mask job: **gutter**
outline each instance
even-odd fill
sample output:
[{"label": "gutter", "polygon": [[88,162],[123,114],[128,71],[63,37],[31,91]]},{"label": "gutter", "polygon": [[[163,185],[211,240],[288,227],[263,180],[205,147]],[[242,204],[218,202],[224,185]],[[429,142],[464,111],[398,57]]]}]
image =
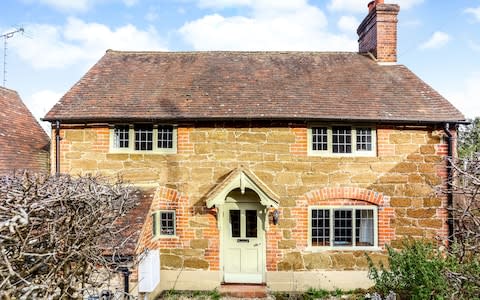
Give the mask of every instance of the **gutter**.
[{"label": "gutter", "polygon": [[55,163],[56,171],[55,173],[57,177],[58,176],[60,175],[60,140],[61,142],[60,133],[60,122],[58,119],[55,124],[55,144],[56,148],[55,153],[55,159],[56,165]]},{"label": "gutter", "polygon": [[453,242],[454,228],[454,223],[452,209],[453,211],[453,188],[452,184],[453,176],[453,172],[451,159],[453,158],[453,137],[450,131],[450,124],[445,122],[444,127],[444,131],[447,136],[448,156],[446,161],[447,175],[447,211],[448,217],[447,215],[448,233],[448,245],[450,248]]}]

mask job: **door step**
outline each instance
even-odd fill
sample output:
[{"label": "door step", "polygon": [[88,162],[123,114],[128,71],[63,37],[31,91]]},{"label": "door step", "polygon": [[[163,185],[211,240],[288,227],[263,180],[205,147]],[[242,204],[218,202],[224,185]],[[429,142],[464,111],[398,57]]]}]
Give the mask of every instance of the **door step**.
[{"label": "door step", "polygon": [[220,287],[219,292],[221,296],[227,296],[237,298],[267,298],[267,289],[266,285],[256,284],[222,284]]}]

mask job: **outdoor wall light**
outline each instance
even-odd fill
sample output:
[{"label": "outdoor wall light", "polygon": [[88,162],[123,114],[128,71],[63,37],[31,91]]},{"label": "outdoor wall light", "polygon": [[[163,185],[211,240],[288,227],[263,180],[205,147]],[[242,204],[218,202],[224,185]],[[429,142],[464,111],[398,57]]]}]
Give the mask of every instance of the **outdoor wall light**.
[{"label": "outdoor wall light", "polygon": [[276,208],[273,212],[272,217],[274,226],[275,225],[277,225],[279,220],[279,212]]}]

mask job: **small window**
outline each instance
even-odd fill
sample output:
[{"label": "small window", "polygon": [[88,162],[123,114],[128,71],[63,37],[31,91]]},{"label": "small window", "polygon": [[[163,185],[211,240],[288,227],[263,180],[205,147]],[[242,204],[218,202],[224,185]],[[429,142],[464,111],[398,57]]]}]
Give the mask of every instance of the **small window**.
[{"label": "small window", "polygon": [[152,150],[153,150],[153,126],[149,125],[139,125],[135,126],[135,150],[145,151]]},{"label": "small window", "polygon": [[240,214],[240,210],[230,210],[230,219],[231,233],[231,237],[240,237],[241,235],[241,231]]},{"label": "small window", "polygon": [[328,147],[328,137],[327,128],[325,127],[314,127],[316,128],[312,128],[312,149],[315,151],[326,151],[328,150],[327,145]]},{"label": "small window", "polygon": [[372,149],[372,132],[371,128],[357,128],[356,131],[356,139],[357,137],[356,146],[356,150],[359,151],[371,151]]},{"label": "small window", "polygon": [[175,211],[157,211],[152,216],[152,232],[153,236],[176,236],[176,231],[175,229],[176,225],[176,220]]},{"label": "small window", "polygon": [[129,147],[129,126],[127,125],[123,125],[121,126],[116,126],[114,129],[114,148],[121,149],[128,149]]},{"label": "small window", "polygon": [[333,127],[332,130],[332,140],[333,138],[332,147],[332,152],[335,153],[352,153],[352,137],[351,128],[349,127]]},{"label": "small window", "polygon": [[335,248],[344,247],[356,248],[361,247],[371,247],[376,246],[377,218],[377,208],[373,206],[358,206],[353,207],[329,208],[311,208],[310,213],[310,245],[314,247],[331,247]]},{"label": "small window", "polygon": [[169,149],[173,148],[173,126],[169,126],[163,125],[165,126],[159,126],[158,129],[158,135],[157,142],[158,140],[157,147],[160,148]]},{"label": "small window", "polygon": [[374,128],[370,127],[340,126],[313,126],[309,128],[308,147],[308,152],[310,155],[327,156],[338,156],[342,155],[349,156],[375,156],[376,153],[375,146],[376,141],[375,136],[376,132]]}]

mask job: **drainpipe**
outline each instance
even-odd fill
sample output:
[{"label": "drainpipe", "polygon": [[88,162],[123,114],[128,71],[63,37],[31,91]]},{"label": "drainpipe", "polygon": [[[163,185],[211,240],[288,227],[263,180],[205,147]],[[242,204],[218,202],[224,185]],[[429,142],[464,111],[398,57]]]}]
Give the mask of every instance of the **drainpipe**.
[{"label": "drainpipe", "polygon": [[452,210],[453,208],[453,191],[452,187],[453,173],[452,164],[451,160],[449,160],[453,158],[453,137],[450,131],[450,124],[446,123],[444,126],[444,132],[446,133],[447,137],[448,157],[451,158],[446,160],[447,174],[447,202],[448,218],[447,222],[448,226],[448,237],[449,247],[453,244],[454,227],[454,223]]},{"label": "drainpipe", "polygon": [[57,120],[55,126],[55,142],[56,148],[55,152],[56,170],[56,176],[59,176],[60,174],[60,139],[61,141],[60,134],[60,122],[61,121]]},{"label": "drainpipe", "polygon": [[122,267],[118,269],[122,272],[124,280],[124,299],[130,299],[129,295],[129,276],[131,273],[128,267]]}]

